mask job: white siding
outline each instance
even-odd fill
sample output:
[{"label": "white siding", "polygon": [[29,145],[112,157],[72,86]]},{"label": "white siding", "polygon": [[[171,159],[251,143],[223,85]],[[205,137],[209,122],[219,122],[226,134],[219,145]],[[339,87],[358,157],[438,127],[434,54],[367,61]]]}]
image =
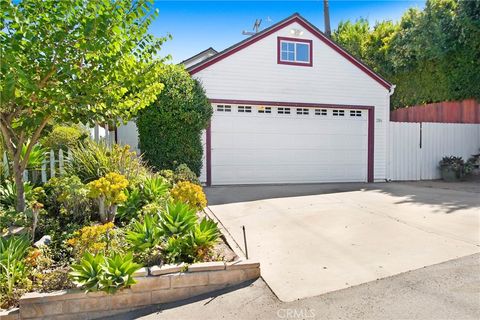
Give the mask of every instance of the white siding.
[{"label": "white siding", "polygon": [[440,178],[440,172],[438,166],[439,161],[445,156],[461,156],[466,161],[471,155],[479,152],[480,148],[480,124],[474,124],[426,123],[411,123],[391,122],[389,132],[389,146],[388,179],[395,180],[427,180]]},{"label": "white siding", "polygon": [[138,132],[136,124],[134,121],[129,121],[126,125],[122,125],[118,126],[117,131],[117,135],[118,143],[121,144],[126,144],[130,145],[132,151],[134,151],[140,154],[140,150],[138,144]]},{"label": "white siding", "polygon": [[[297,23],[294,23],[210,66],[194,74],[202,83],[210,99],[222,99],[290,102],[305,103],[360,105],[375,106],[375,153],[374,174],[375,180],[383,180],[386,176],[386,127],[389,116],[389,92],[385,88]],[[303,35],[297,38],[313,40],[313,67],[283,65],[277,63],[277,36],[292,37],[290,32],[292,28],[303,30]]]}]

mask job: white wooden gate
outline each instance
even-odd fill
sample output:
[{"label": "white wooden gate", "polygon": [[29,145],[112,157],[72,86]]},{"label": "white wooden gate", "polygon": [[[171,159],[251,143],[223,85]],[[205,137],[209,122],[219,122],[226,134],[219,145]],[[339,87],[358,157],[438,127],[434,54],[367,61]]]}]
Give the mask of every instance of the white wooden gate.
[{"label": "white wooden gate", "polygon": [[423,180],[436,179],[440,178],[440,173],[438,164],[442,157],[451,155],[460,156],[467,160],[472,154],[479,153],[480,147],[480,124],[429,123],[421,123],[389,122],[388,139],[389,146],[388,155],[388,169],[387,178],[391,180]]}]

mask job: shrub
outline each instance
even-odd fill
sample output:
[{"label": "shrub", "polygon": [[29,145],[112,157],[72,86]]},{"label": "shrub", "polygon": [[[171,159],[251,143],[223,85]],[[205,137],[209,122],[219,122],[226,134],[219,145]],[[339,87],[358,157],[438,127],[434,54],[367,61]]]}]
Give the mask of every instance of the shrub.
[{"label": "shrub", "polygon": [[175,169],[174,174],[174,182],[187,181],[196,184],[200,184],[199,180],[196,174],[191,170],[189,168],[186,164],[181,164]]},{"label": "shrub", "polygon": [[87,186],[89,190],[88,196],[93,199],[97,199],[99,203],[99,211],[100,219],[103,223],[113,221],[115,217],[118,205],[126,201],[127,197],[124,192],[128,185],[128,181],[123,175],[113,172],[111,172],[102,177],[97,180],[90,182]]},{"label": "shrub", "polygon": [[104,143],[97,143],[93,141],[88,141],[72,149],[72,159],[66,164],[66,169],[69,174],[78,176],[85,184],[98,179],[111,172],[115,172],[124,175],[134,185],[145,176],[148,172],[141,159],[135,152],[131,152],[128,145],[125,146],[115,145],[111,148]]},{"label": "shrub", "polygon": [[217,223],[210,219],[203,218],[201,222],[197,224],[188,239],[188,246],[191,251],[190,254],[195,260],[203,261],[209,258],[212,249],[220,236],[220,232]]},{"label": "shrub", "polygon": [[202,87],[198,81],[193,80],[183,67],[171,65],[167,67],[159,80],[166,85],[153,104],[139,111],[136,122],[139,134],[139,145],[146,161],[157,170],[164,169],[173,169],[180,163],[184,162],[199,176],[202,165],[202,157],[203,149],[201,141],[201,133],[208,125],[212,112],[211,106]]},{"label": "shrub", "polygon": [[57,151],[61,149],[65,151],[69,149],[77,146],[81,143],[85,142],[89,137],[89,132],[84,128],[80,125],[69,125],[71,126],[56,125],[48,135],[41,140],[41,144],[45,147]]},{"label": "shrub", "polygon": [[87,198],[88,190],[87,186],[83,184],[78,176],[61,176],[51,178],[44,186],[47,195],[45,202],[46,207],[51,214],[57,215],[59,214],[83,223],[89,220],[92,207],[91,201]]},{"label": "shrub", "polygon": [[70,276],[75,284],[82,287],[88,291],[94,291],[101,290],[111,294],[122,288],[127,288],[136,283],[133,277],[134,272],[141,268],[141,266],[133,262],[133,258],[131,254],[123,255],[115,253],[109,258],[101,254],[94,256],[87,251],[78,263],[71,266]]},{"label": "shrub", "polygon": [[181,181],[176,184],[171,191],[171,196],[175,201],[189,204],[193,208],[198,210],[202,210],[206,206],[207,202],[206,197],[203,191],[201,186],[192,183],[187,181]]},{"label": "shrub", "polygon": [[113,223],[111,222],[102,225],[86,226],[75,232],[72,237],[67,240],[67,244],[71,247],[73,255],[77,260],[87,251],[93,254],[98,254],[113,251],[122,250],[122,241],[120,231],[116,230]]}]

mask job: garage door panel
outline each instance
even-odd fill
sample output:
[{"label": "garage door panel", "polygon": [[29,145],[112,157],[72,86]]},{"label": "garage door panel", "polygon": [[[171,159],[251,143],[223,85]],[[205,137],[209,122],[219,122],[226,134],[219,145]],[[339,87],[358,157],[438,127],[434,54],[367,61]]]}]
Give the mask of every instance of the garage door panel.
[{"label": "garage door panel", "polygon": [[305,149],[294,150],[292,149],[265,149],[261,150],[255,149],[242,149],[240,150],[232,149],[215,152],[215,157],[212,158],[212,165],[217,166],[227,164],[227,166],[239,166],[250,163],[263,163],[272,164],[272,152],[277,156],[274,163],[284,165],[293,163],[302,165],[305,164],[314,164],[319,163],[330,166],[346,165],[353,162],[366,165],[366,160],[361,153],[362,150],[336,150],[334,156],[332,152],[324,152],[319,150]]},{"label": "garage door panel", "polygon": [[307,134],[291,134],[287,133],[269,134],[249,132],[247,133],[216,133],[211,134],[216,137],[212,147],[218,149],[228,148],[229,149],[241,149],[264,148],[280,149],[284,148],[297,149],[304,149],[302,148],[315,149],[323,148],[332,149],[341,149],[348,148],[354,150],[364,149],[367,140],[367,136],[356,135],[352,134],[325,134],[312,136]]},{"label": "garage door panel", "polygon": [[318,182],[367,181],[367,165],[368,123],[365,111],[361,117],[350,117],[347,109],[344,117],[334,117],[330,111],[328,116],[316,116],[312,109],[308,115],[296,115],[293,108],[290,115],[278,115],[274,106],[271,114],[239,113],[234,105],[230,113],[214,113],[211,126],[211,156],[212,184],[280,183]]},{"label": "garage door panel", "polygon": [[[218,178],[215,180],[217,184],[239,184],[262,183],[291,183],[326,182],[357,181],[364,181],[364,176],[367,172],[359,172],[357,166],[353,165],[347,165],[343,166],[343,170],[338,170],[332,171],[330,167],[326,166],[310,165],[269,165],[247,166],[242,166],[236,167],[234,171],[230,166],[220,166],[216,167]],[[220,177],[229,177],[223,179]]]}]

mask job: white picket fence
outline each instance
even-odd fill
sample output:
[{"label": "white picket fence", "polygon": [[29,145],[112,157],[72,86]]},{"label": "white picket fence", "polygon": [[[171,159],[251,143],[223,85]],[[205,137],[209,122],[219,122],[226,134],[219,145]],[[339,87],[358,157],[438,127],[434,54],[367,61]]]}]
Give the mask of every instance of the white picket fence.
[{"label": "white picket fence", "polygon": [[[25,170],[23,174],[24,181],[31,181],[35,178],[34,174],[40,175],[39,177],[41,182],[45,183],[49,179],[58,175],[64,174],[65,170],[65,166],[68,161],[72,158],[72,154],[69,149],[67,153],[60,149],[56,154],[54,150],[50,150],[46,155],[45,159],[44,159],[40,168],[35,170]],[[5,174],[9,176],[9,165],[6,151],[4,152],[2,160],[2,166]]]},{"label": "white picket fence", "polygon": [[441,177],[438,165],[439,161],[445,156],[461,156],[466,161],[473,154],[478,154],[480,151],[480,124],[429,123],[420,123],[390,122],[389,127],[388,142],[389,146],[388,151],[387,176],[388,180],[423,180],[438,179]]}]

